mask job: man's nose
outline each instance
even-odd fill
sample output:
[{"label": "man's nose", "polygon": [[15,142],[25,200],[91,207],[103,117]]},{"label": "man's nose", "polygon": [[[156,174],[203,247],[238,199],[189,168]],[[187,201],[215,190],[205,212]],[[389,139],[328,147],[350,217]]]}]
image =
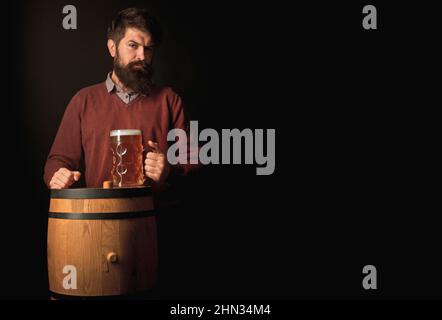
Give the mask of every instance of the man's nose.
[{"label": "man's nose", "polygon": [[139,47],[137,51],[137,60],[143,61],[145,60],[145,56],[144,47],[140,46]]}]

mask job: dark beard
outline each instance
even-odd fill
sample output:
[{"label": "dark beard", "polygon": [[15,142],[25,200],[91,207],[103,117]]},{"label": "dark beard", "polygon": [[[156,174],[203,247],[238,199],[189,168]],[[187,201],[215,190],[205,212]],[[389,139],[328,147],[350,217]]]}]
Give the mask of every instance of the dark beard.
[{"label": "dark beard", "polygon": [[120,81],[127,89],[132,91],[136,93],[140,93],[148,95],[151,91],[153,84],[152,80],[153,70],[152,65],[144,61],[137,61],[131,62],[124,67],[120,62],[119,56],[117,55],[114,60],[114,71],[116,75]]}]

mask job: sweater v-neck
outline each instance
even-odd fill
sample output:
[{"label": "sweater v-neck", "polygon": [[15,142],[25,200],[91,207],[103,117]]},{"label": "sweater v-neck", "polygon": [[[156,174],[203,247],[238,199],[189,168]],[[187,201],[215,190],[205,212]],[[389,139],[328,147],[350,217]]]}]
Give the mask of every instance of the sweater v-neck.
[{"label": "sweater v-neck", "polygon": [[138,101],[144,97],[144,95],[140,94],[136,95],[138,96],[133,99],[133,100],[126,104],[125,102],[121,100],[121,98],[114,92],[109,93],[114,97],[112,98],[118,101],[117,103],[122,107],[126,109],[127,108],[128,108]]}]

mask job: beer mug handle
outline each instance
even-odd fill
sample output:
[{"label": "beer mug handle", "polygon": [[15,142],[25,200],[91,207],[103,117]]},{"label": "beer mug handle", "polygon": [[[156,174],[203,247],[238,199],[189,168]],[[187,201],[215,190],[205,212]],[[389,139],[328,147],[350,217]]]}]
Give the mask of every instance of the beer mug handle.
[{"label": "beer mug handle", "polygon": [[145,155],[146,157],[147,153],[148,150],[146,146],[142,145],[143,161],[142,172],[143,170],[143,185],[148,186],[150,185],[145,172],[144,165]]},{"label": "beer mug handle", "polygon": [[[147,154],[148,150],[148,147],[147,147],[143,145],[142,146],[142,152],[146,154]],[[151,152],[156,153],[156,151],[155,150],[151,150]]]}]

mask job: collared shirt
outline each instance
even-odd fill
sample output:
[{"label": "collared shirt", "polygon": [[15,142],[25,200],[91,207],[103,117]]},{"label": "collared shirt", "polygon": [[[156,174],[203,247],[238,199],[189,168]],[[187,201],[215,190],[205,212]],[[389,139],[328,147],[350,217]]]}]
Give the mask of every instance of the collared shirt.
[{"label": "collared shirt", "polygon": [[111,77],[111,73],[108,73],[107,78],[105,82],[108,93],[112,93],[115,89],[115,92],[120,99],[126,104],[128,104],[135,99],[138,95],[138,93],[132,92],[133,93],[125,92],[119,87],[114,83]]}]

